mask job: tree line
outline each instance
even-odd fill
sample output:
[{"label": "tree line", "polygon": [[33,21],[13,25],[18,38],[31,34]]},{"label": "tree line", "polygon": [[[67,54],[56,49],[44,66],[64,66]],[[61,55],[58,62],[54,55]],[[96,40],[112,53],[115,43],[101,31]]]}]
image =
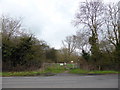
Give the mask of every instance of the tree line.
[{"label": "tree line", "polygon": [[[76,33],[76,35],[69,36],[68,35],[64,41],[63,45],[67,47],[69,55],[69,57],[71,53],[76,51],[81,55],[80,60],[81,69],[82,68],[92,70],[100,70],[111,69],[118,70],[120,61],[120,20],[120,8],[118,2],[116,3],[112,3],[106,4],[101,1],[91,0],[92,1],[88,1],[80,3],[79,8],[75,15],[75,17],[73,21],[74,26],[78,28],[79,29]],[[65,42],[66,44],[66,45],[64,44]]]},{"label": "tree line", "polygon": [[55,60],[55,55],[56,50],[54,48],[50,48],[45,41],[37,39],[34,35],[29,33],[25,32],[25,28],[22,27],[21,19],[12,18],[7,16],[2,16],[0,19],[1,29],[2,41],[2,70],[5,71],[17,71],[30,70],[34,70],[38,69],[42,67],[42,63],[47,62],[54,62]]},{"label": "tree line", "polygon": [[46,62],[53,63],[57,63],[64,62],[69,63],[72,61],[79,64],[80,68],[84,69],[93,70],[118,70],[119,65],[120,61],[120,17],[120,8],[118,7],[118,3],[112,3],[106,4],[101,1],[97,1],[93,0],[92,1],[88,1],[80,3],[79,8],[75,15],[75,17],[73,21],[73,25],[79,29],[76,33],[75,35],[68,36],[62,41],[62,45],[60,49],[58,50],[54,48],[52,48],[43,40],[39,40],[39,39],[35,37],[35,35],[25,32],[27,30],[22,26],[21,19],[12,18],[7,16],[1,16],[0,21],[1,26],[0,27],[1,30],[0,35],[2,35],[2,67],[3,71],[17,71],[30,70],[34,70],[42,68],[42,64]]}]

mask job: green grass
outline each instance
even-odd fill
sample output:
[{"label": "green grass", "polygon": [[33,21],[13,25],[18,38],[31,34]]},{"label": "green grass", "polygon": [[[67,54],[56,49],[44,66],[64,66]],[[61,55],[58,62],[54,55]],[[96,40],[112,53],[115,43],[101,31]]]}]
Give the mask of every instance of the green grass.
[{"label": "green grass", "polygon": [[2,72],[0,72],[0,76],[2,76]]},{"label": "green grass", "polygon": [[91,71],[88,73],[99,74],[118,74],[120,72],[114,71]]},{"label": "green grass", "polygon": [[2,72],[2,76],[33,76],[40,75],[44,72],[36,71],[25,71],[23,72]]},{"label": "green grass", "polygon": [[68,71],[70,72],[68,73],[80,74],[85,74],[89,72],[90,71],[78,69],[72,69]]},{"label": "green grass", "polygon": [[80,74],[116,74],[120,73],[120,72],[116,71],[91,71],[78,69],[73,69],[69,70],[69,73]]},{"label": "green grass", "polygon": [[[65,68],[64,66],[60,66],[60,64],[56,64],[52,66],[47,67],[49,68],[45,68],[45,69],[40,71],[40,70],[33,71],[29,71],[17,72],[2,72],[1,71],[0,76],[9,76],[7,77],[12,76],[36,76],[40,75],[44,76],[45,74],[50,73],[56,74],[57,73],[61,73],[67,70]],[[67,64],[67,67],[71,68],[72,66],[73,68],[72,64]]]},{"label": "green grass", "polygon": [[44,70],[28,71],[20,72],[4,72],[0,73],[0,76],[4,76],[2,77],[7,76],[9,77],[10,76],[36,76],[40,75],[43,76],[47,73],[61,73],[65,71],[65,68],[64,67],[56,66],[58,67],[53,66],[51,67],[49,67]]},{"label": "green grass", "polygon": [[69,68],[73,68],[73,64],[67,64],[66,66]]},{"label": "green grass", "polygon": [[65,68],[60,66],[55,67],[53,66],[54,67],[49,67],[44,70],[44,73],[61,73],[65,71]]},{"label": "green grass", "polygon": [[[116,74],[120,73],[120,72],[114,71],[91,71],[79,69],[64,69],[66,68],[63,66],[58,65],[60,64],[56,64],[52,66],[44,69],[44,70],[29,71],[19,72],[0,72],[0,76],[4,76],[2,77],[6,76],[10,77],[8,76],[41,76],[52,75],[53,73],[53,75],[57,73],[62,73],[66,71],[67,70],[69,72],[67,73],[81,74]],[[71,68],[74,66],[72,64],[68,64],[67,67]]]}]

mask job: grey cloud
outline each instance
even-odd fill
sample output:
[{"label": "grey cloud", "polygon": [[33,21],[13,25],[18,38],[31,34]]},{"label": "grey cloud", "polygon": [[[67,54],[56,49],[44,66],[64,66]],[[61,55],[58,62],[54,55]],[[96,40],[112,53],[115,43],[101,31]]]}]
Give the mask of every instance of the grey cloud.
[{"label": "grey cloud", "polygon": [[61,42],[67,35],[71,35],[75,33],[76,31],[70,23],[71,21],[74,17],[74,10],[78,8],[78,4],[79,0],[4,0],[0,1],[0,13],[7,14],[14,17],[23,17],[23,22],[24,26],[30,30],[40,39],[42,39],[48,42],[51,46],[51,47],[60,48],[61,46]]}]

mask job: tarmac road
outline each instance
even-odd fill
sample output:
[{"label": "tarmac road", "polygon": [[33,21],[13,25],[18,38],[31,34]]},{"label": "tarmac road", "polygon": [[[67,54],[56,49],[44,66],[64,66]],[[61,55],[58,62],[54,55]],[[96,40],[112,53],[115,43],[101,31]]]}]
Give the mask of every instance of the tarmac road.
[{"label": "tarmac road", "polygon": [[65,75],[49,76],[45,77],[41,76],[33,77],[3,77],[2,80],[2,88],[118,88],[118,75],[111,74],[113,75],[89,75],[85,76],[75,75]]}]

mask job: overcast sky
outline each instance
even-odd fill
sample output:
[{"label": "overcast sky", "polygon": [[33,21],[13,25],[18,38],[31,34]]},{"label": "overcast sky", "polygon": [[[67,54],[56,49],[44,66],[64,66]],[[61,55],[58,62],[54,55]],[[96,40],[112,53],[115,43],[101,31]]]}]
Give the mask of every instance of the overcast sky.
[{"label": "overcast sky", "polygon": [[[61,46],[61,41],[65,39],[66,36],[71,35],[76,33],[77,29],[71,23],[74,18],[76,12],[78,8],[79,2],[86,1],[84,0],[0,0],[0,14],[7,15],[8,15],[12,17],[23,17],[23,26],[25,27],[37,36],[37,38],[44,40],[52,47],[54,47],[57,49],[59,49]],[[105,2],[110,1],[108,0],[104,0]],[[119,0],[115,0],[113,1],[117,1]]]}]

